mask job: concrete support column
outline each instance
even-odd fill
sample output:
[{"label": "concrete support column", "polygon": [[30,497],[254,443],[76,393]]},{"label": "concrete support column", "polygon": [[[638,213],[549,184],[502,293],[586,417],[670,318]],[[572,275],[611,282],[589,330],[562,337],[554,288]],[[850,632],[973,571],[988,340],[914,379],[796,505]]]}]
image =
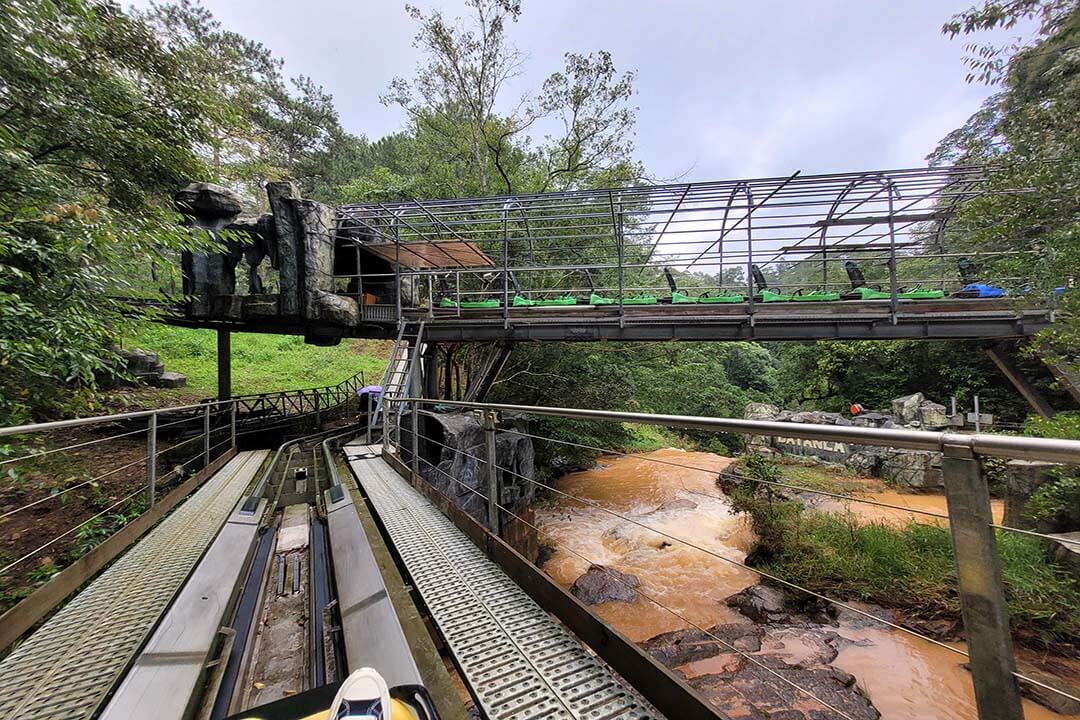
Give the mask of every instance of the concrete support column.
[{"label": "concrete support column", "polygon": [[993,528],[989,493],[979,459],[967,445],[946,443],[943,448],[942,468],[948,504],[948,512],[957,568],[960,601],[967,641],[979,720],[1023,720],[1023,715],[1007,609],[1000,561]]},{"label": "concrete support column", "polygon": [[217,330],[217,376],[218,400],[224,400],[230,398],[232,394],[231,387],[231,332],[227,330]]}]

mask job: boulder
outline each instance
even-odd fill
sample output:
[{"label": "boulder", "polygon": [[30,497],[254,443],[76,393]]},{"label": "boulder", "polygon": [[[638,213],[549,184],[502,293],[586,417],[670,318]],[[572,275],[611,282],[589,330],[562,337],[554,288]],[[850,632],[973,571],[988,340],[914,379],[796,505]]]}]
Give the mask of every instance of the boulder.
[{"label": "boulder", "polygon": [[623,573],[601,565],[591,565],[587,572],[577,578],[571,588],[571,593],[584,603],[591,605],[612,601],[633,603],[637,600],[638,594],[636,588],[640,586],[640,582],[637,576]]},{"label": "boulder", "polygon": [[919,404],[918,409],[918,420],[924,428],[939,429],[947,427],[949,423],[949,418],[945,406],[928,400]]},{"label": "boulder", "polygon": [[331,293],[318,291],[317,314],[319,319],[338,325],[354,327],[360,323],[360,309],[356,299]]},{"label": "boulder", "polygon": [[1004,525],[1043,532],[1060,532],[1073,530],[1080,526],[1080,509],[1076,510],[1073,518],[1045,518],[1035,521],[1027,515],[1026,506],[1032,496],[1043,486],[1055,481],[1060,470],[1067,466],[1039,461],[1010,460],[1006,462],[1006,485],[1004,519]]},{"label": "boulder", "polygon": [[882,427],[886,421],[891,421],[891,416],[875,411],[866,411],[857,415],[852,418],[851,424],[858,427],[873,427],[877,428]]},{"label": "boulder", "polygon": [[660,634],[647,640],[642,644],[643,648],[659,661],[670,667],[675,667],[735,650],[752,653],[761,649],[761,638],[765,631],[762,626],[749,623],[731,623],[712,626],[705,631],[694,628],[683,629]]},{"label": "boulder", "polygon": [[749,403],[744,412],[744,418],[750,420],[775,420],[781,411],[779,407],[775,405],[764,403]]},{"label": "boulder", "polygon": [[892,401],[892,413],[905,424],[910,423],[918,419],[919,407],[926,399],[922,392],[918,392],[910,395],[897,398]]},{"label": "boulder", "polygon": [[787,606],[787,599],[785,593],[778,589],[759,584],[747,588],[727,598],[725,602],[729,606],[735,608],[742,614],[755,622],[762,623],[777,623],[791,621],[791,612]]},{"label": "boulder", "polygon": [[915,489],[940,488],[944,486],[940,465],[941,461],[940,453],[921,451],[890,450],[881,461],[881,473],[883,477],[897,484]]},{"label": "boulder", "polygon": [[753,662],[745,657],[732,665],[730,670],[691,678],[689,684],[733,720],[770,718],[788,720],[832,720],[841,716],[824,709],[812,698],[795,688],[802,688],[839,710],[852,720],[877,720],[881,715],[856,686],[854,676],[830,665],[792,666],[774,655],[756,655]]},{"label": "boulder", "polygon": [[165,388],[180,388],[186,386],[187,380],[186,376],[180,373],[168,371],[160,374],[157,378],[153,380],[153,384],[158,387]]},{"label": "boulder", "polygon": [[[485,447],[484,432],[476,416],[466,413],[437,413],[421,410],[418,420],[421,476],[443,495],[451,498],[456,505],[484,525],[488,525],[487,500],[487,475],[484,467]],[[525,430],[525,421],[505,413],[500,420],[496,435],[496,449],[497,481],[501,492],[500,504],[511,513],[519,514],[531,504],[535,495],[536,485],[528,479],[533,477],[535,458],[531,437],[507,430]],[[402,413],[400,430],[403,462],[412,463],[412,413]],[[513,519],[508,513],[503,513],[503,525]]]},{"label": "boulder", "polygon": [[228,188],[208,182],[196,182],[188,185],[174,194],[174,202],[179,212],[200,220],[209,221],[210,226],[219,220],[236,217],[241,213],[243,201],[239,195]]}]

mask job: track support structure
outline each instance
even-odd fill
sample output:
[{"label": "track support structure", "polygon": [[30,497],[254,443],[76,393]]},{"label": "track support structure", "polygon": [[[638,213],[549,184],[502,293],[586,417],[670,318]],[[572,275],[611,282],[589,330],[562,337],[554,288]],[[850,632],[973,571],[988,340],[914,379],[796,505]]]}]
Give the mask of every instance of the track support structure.
[{"label": "track support structure", "polygon": [[944,443],[942,468],[947,498],[949,521],[955,552],[962,615],[967,638],[979,720],[1024,720],[1000,561],[995,539],[989,492],[979,457],[964,443]]}]

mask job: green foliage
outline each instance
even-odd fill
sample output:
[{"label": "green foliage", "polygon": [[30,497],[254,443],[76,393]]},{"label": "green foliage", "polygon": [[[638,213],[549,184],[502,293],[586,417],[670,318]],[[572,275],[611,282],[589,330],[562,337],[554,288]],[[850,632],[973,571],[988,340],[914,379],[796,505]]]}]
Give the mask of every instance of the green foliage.
[{"label": "green foliage", "polygon": [[[901,527],[859,520],[854,515],[807,510],[798,500],[779,500],[761,485],[748,478],[728,490],[736,511],[748,513],[759,543],[747,559],[763,571],[810,590],[840,599],[855,599],[901,608],[917,616],[959,618],[960,612],[951,536],[947,528],[913,522]],[[1080,644],[1080,620],[1072,610],[1080,604],[1080,584],[1070,575],[1047,560],[1039,540],[1001,532],[997,537],[1012,624],[1048,647],[1061,642]],[[747,457],[747,476],[755,472],[773,476],[773,470]]]},{"label": "green foliage", "polygon": [[[1055,479],[1037,489],[1025,506],[1025,514],[1035,520],[1046,520],[1070,528],[1080,521],[1080,469],[1073,467],[1064,467],[1054,470]],[[1035,437],[1045,437],[1080,440],[1080,412],[1064,412],[1051,419],[1031,416],[1024,427],[1024,434]]]},{"label": "green foliage", "polygon": [[[969,81],[980,80],[1001,88],[968,123],[945,138],[930,159],[936,163],[994,163],[988,186],[990,192],[964,204],[950,224],[945,240],[946,248],[960,252],[1016,251],[1020,253],[985,259],[984,267],[993,274],[1027,277],[1030,287],[1042,295],[1060,285],[1075,285],[1075,269],[1080,267],[1080,195],[1076,179],[1080,176],[1080,73],[1080,6],[1072,0],[1013,0],[1009,2],[988,1],[952,19],[943,29],[948,35],[968,34],[999,27],[1010,27],[1023,18],[1039,18],[1038,36],[1029,45],[972,45]],[[1037,350],[1048,358],[1076,363],[1080,358],[1080,298],[1074,290],[1062,296],[1059,321],[1038,338]],[[993,192],[1021,188],[1025,192]]]},{"label": "green foliage", "polygon": [[[741,417],[747,403],[765,397],[758,387],[768,387],[771,380],[771,358],[760,347],[747,343],[540,343],[518,345],[488,399],[499,402],[672,414]],[[533,421],[538,434],[608,449],[618,449],[655,444],[656,438],[644,442],[623,425],[540,418]],[[598,452],[544,443],[538,445],[537,464],[565,471],[592,466]],[[724,455],[740,446],[739,438],[686,431],[686,441],[699,444],[719,441]],[[754,366],[760,370],[750,375],[743,370]],[[729,368],[733,368],[734,378],[728,376]]]},{"label": "green foliage", "polygon": [[[331,386],[363,370],[368,383],[378,384],[385,369],[386,359],[370,353],[379,351],[384,344],[345,340],[337,346],[325,347],[304,344],[301,337],[261,334],[237,333],[232,336],[232,378],[234,394],[249,394],[293,388]],[[152,323],[143,323],[134,327],[131,334],[122,338],[126,347],[137,347],[157,352],[168,369],[188,376],[188,386],[182,393],[208,397],[216,395],[216,337],[213,331],[181,328]]]},{"label": "green foliage", "polygon": [[628,424],[622,425],[629,435],[623,449],[630,452],[650,452],[671,447],[683,447],[688,444],[685,439],[672,430],[661,426],[652,425]]},{"label": "green foliage", "polygon": [[177,227],[174,213],[163,210],[161,200],[187,179],[206,174],[197,149],[231,121],[219,94],[202,82],[200,59],[190,46],[165,44],[143,20],[126,15],[108,0],[72,0],[63,3],[14,0],[0,9],[0,74],[4,79],[0,94],[0,368],[0,422],[6,423],[58,414],[88,399],[79,393],[112,359],[107,346],[116,329],[124,325],[129,308],[109,298],[132,288],[163,252],[188,246],[193,241]]},{"label": "green foliage", "polygon": [[[776,372],[778,400],[786,406],[842,412],[855,402],[873,408],[887,408],[893,398],[921,391],[931,400],[948,405],[949,398],[956,396],[961,406],[970,406],[973,395],[979,395],[983,408],[1002,418],[1023,420],[1029,409],[1023,398],[1004,382],[1000,372],[977,344],[965,342],[907,341],[884,342],[876,341],[823,341],[814,343],[776,343],[770,347],[779,362]],[[1049,375],[1037,362],[1025,359],[1024,366],[1039,387],[1049,392]]]}]

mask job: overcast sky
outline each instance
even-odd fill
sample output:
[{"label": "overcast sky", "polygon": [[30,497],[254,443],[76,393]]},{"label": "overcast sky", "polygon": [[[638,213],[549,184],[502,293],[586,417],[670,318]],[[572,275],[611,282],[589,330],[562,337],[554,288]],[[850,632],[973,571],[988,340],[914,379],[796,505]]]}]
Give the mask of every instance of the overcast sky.
[{"label": "overcast sky", "polygon": [[[652,177],[659,179],[704,180],[786,174],[801,168],[806,173],[918,166],[946,133],[963,123],[991,91],[985,86],[965,84],[964,38],[950,40],[939,32],[943,22],[974,0],[684,0],[524,0],[522,19],[508,29],[512,42],[529,56],[524,74],[507,103],[516,101],[517,91],[538,88],[548,74],[561,68],[563,52],[611,51],[618,68],[637,72],[637,152]],[[307,74],[333,94],[346,130],[375,138],[403,127],[402,111],[381,105],[378,98],[394,75],[411,76],[421,56],[412,44],[415,26],[399,0],[203,0],[225,26],[263,43],[285,60],[287,75]],[[464,2],[411,1],[422,8],[441,7],[449,17],[465,13]]]}]

